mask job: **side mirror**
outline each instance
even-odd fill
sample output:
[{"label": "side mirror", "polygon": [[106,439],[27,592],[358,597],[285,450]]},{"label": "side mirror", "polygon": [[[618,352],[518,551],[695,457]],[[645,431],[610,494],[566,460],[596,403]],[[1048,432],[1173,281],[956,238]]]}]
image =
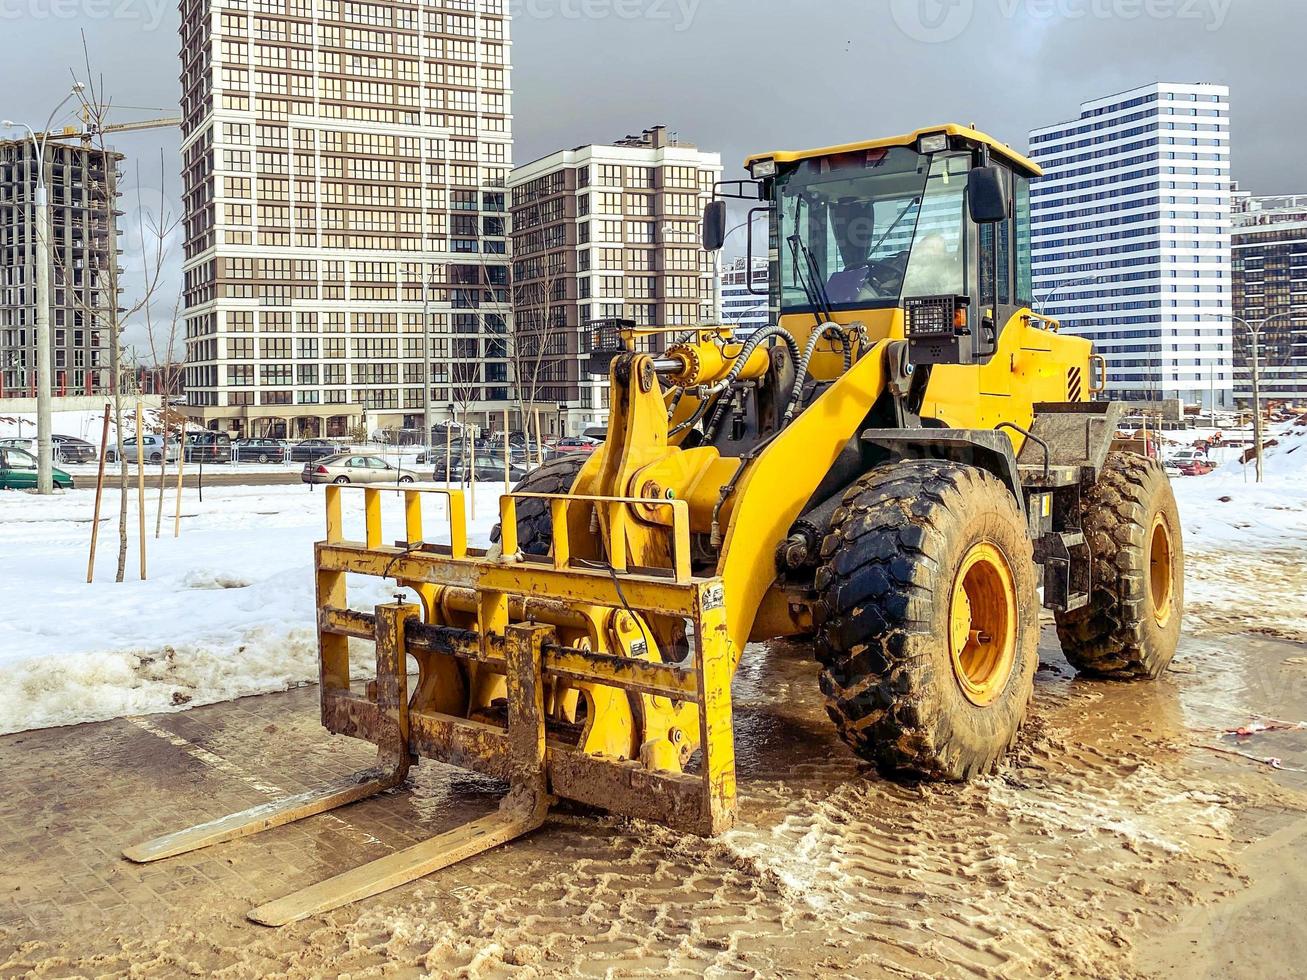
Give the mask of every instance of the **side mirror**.
[{"label": "side mirror", "polygon": [[1009,201],[1001,170],[996,166],[986,166],[972,169],[968,175],[967,192],[970,216],[975,223],[981,225],[999,223],[1009,218]]},{"label": "side mirror", "polygon": [[706,251],[713,252],[720,250],[723,246],[726,235],[727,209],[725,200],[714,200],[704,207],[702,227],[702,246]]}]

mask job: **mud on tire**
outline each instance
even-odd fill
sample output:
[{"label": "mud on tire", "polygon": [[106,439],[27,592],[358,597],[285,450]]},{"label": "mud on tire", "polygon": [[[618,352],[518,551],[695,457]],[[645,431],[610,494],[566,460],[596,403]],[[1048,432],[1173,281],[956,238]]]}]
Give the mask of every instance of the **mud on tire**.
[{"label": "mud on tire", "polygon": [[[578,454],[566,454],[548,461],[530,473],[514,488],[515,492],[550,494],[560,494],[569,492],[588,457]],[[543,556],[550,554],[553,534],[552,518],[548,504],[541,500],[531,499],[517,502],[517,526],[519,547],[524,554]],[[496,544],[500,541],[500,525],[495,524],[489,539]]]},{"label": "mud on tire", "polygon": [[[828,712],[846,743],[886,775],[959,780],[990,771],[1015,741],[1030,701],[1037,662],[1038,620],[1032,550],[1019,506],[1009,490],[995,477],[976,468],[945,461],[909,461],[882,466],[867,474],[847,491],[823,543],[823,563],[816,575],[817,657],[822,666],[820,681]],[[956,666],[950,635],[958,630],[952,616],[955,586],[967,577],[957,575],[977,549],[999,556],[994,563],[1008,568],[1007,632],[1002,677],[994,667],[983,704],[966,691],[967,673]]]},{"label": "mud on tire", "polygon": [[1082,524],[1094,565],[1090,604],[1077,610],[1056,615],[1057,631],[1065,657],[1077,671],[1094,676],[1119,679],[1156,678],[1168,667],[1178,645],[1183,609],[1183,542],[1179,515],[1169,480],[1158,462],[1135,453],[1111,452],[1098,479],[1082,499]]}]

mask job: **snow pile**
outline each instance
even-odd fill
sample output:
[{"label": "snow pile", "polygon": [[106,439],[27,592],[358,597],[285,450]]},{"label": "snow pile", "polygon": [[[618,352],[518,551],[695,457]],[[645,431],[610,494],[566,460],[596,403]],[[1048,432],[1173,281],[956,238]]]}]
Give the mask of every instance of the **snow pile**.
[{"label": "snow pile", "polygon": [[[1263,467],[1265,479],[1269,482],[1307,488],[1307,426],[1293,426],[1266,437],[1267,443],[1275,440],[1275,444],[1263,449]],[[1245,473],[1252,479],[1255,465],[1251,458],[1245,465],[1237,455],[1233,460],[1218,468],[1211,476],[1243,478]]]},{"label": "snow pile", "polygon": [[1190,628],[1245,629],[1294,640],[1307,640],[1307,575],[1302,570],[1307,557],[1307,430],[1292,426],[1274,435],[1279,444],[1264,451],[1265,482],[1256,484],[1254,464],[1229,463],[1206,476],[1172,480],[1185,536],[1187,621]]},{"label": "snow pile", "polygon": [[[84,583],[94,492],[80,489],[45,499],[27,493],[0,492],[0,734],[206,703],[287,688],[317,679],[312,547],[323,535],[323,494],[299,485],[274,487],[209,487],[201,505],[192,489],[184,492],[182,537],[173,540],[170,508],[165,509],[163,538],[153,538],[156,498],[151,490],[147,508],[148,581],[138,581],[134,494],[130,494],[129,553],[125,583],[115,584],[118,498],[109,491],[103,506],[94,585]],[[487,540],[502,485],[478,486],[478,520],[468,522],[473,544]],[[364,610],[395,595],[394,583],[362,577],[350,582],[351,605]],[[424,500],[427,539],[448,542],[444,498],[434,494]],[[403,538],[402,502],[396,494],[384,494],[383,528],[388,539]],[[362,537],[362,500],[346,493],[346,536]]]}]

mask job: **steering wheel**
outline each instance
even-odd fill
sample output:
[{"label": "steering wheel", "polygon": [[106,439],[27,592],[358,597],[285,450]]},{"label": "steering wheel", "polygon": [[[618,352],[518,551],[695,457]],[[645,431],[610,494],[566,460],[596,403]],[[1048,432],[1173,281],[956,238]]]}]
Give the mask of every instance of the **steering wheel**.
[{"label": "steering wheel", "polygon": [[902,288],[906,273],[906,259],[908,254],[905,250],[888,260],[868,260],[866,267],[868,272],[863,291],[872,290],[875,294],[861,298],[897,297]]}]

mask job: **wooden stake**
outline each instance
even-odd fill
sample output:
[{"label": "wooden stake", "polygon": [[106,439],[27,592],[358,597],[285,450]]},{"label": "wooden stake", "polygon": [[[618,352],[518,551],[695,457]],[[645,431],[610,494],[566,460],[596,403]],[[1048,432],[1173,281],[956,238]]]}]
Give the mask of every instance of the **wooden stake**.
[{"label": "wooden stake", "polygon": [[[144,581],[147,577],[145,512],[146,508],[144,461],[144,432],[142,403],[138,401],[135,408],[137,465],[139,549],[140,553],[139,570],[140,580]],[[163,451],[166,458],[166,442]]]},{"label": "wooden stake", "polygon": [[107,403],[105,407],[98,466],[95,502],[88,562],[87,579],[88,584],[93,583],[94,566],[104,480],[111,407]]},{"label": "wooden stake", "polygon": [[504,424],[503,431],[504,471],[505,489],[505,493],[511,493],[510,445],[509,440],[509,410],[506,406],[503,411],[503,420]]},{"label": "wooden stake", "polygon": [[162,520],[162,510],[164,503],[166,488],[166,478],[167,452],[169,429],[168,411],[165,403],[163,411],[163,449],[160,467],[156,516],[155,538],[159,540],[161,536]]},{"label": "wooden stake", "polygon": [[174,524],[174,538],[179,538],[183,482],[183,474],[185,458],[185,423],[183,422],[181,428],[180,454],[178,464],[175,494],[176,498]]},{"label": "wooden stake", "polygon": [[446,487],[452,489],[452,444],[451,440],[452,436],[452,430],[446,427]]},{"label": "wooden stake", "polygon": [[475,439],[473,437],[470,448],[468,442],[468,430],[467,413],[465,409],[463,423],[463,444],[465,456],[465,475],[467,479],[469,495],[469,515],[475,522],[476,512],[475,484],[476,480],[476,451]]}]

